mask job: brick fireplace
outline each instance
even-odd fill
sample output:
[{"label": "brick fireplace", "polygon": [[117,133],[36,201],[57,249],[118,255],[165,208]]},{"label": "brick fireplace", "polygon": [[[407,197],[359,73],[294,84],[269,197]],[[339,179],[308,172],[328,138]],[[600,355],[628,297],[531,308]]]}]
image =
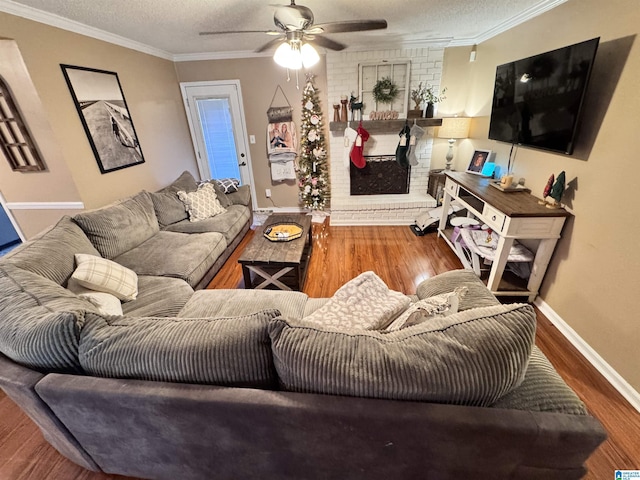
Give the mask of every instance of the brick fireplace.
[{"label": "brick fireplace", "polygon": [[[329,139],[331,158],[331,225],[407,225],[412,224],[418,214],[427,208],[436,206],[436,200],[427,194],[428,174],[430,167],[434,128],[426,128],[426,133],[418,143],[416,153],[419,164],[411,168],[409,179],[409,192],[400,194],[351,195],[350,163],[346,160],[343,132],[337,131],[330,132]],[[444,49],[439,47],[392,50],[341,52],[327,52],[327,110],[330,110],[332,104],[339,102],[340,96],[358,92],[359,63],[368,62],[382,62],[386,59],[407,59],[411,60],[410,75],[410,88],[415,88],[420,81],[438,86],[441,78]],[[365,156],[394,156],[398,141],[398,131],[372,134],[365,144]],[[350,125],[355,129],[357,122]]]}]

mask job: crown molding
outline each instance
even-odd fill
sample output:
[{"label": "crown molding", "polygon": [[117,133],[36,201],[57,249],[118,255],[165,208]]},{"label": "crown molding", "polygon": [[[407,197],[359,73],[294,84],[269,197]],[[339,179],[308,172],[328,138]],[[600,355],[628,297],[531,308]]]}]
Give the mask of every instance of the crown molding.
[{"label": "crown molding", "polygon": [[523,11],[519,14],[505,21],[493,28],[476,37],[475,41],[472,43],[461,44],[464,45],[468,45],[479,44],[504,32],[538,16],[568,1],[569,0],[544,0],[539,3]]},{"label": "crown molding", "polygon": [[172,60],[174,56],[170,53],[133,40],[98,29],[63,17],[14,2],[10,0],[0,0],[0,11],[24,18],[103,41],[168,60]]},{"label": "crown molding", "polygon": [[[175,54],[117,35],[50,13],[17,3],[10,0],[0,0],[0,11],[83,35],[127,48],[175,62],[266,57],[272,54],[267,52],[258,53],[250,51],[211,52]],[[548,11],[568,1],[569,0],[542,0],[537,4],[476,37],[458,38],[449,37],[428,39],[415,39],[401,40],[392,44],[376,45],[372,44],[350,47],[347,51],[363,51],[377,49],[447,47],[469,46],[481,43]]]},{"label": "crown molding", "polygon": [[271,52],[263,52],[257,53],[253,51],[233,51],[229,52],[205,52],[199,53],[177,54],[173,55],[171,59],[175,62],[199,61],[208,60],[217,60],[234,59],[247,58],[270,57],[274,54]]}]

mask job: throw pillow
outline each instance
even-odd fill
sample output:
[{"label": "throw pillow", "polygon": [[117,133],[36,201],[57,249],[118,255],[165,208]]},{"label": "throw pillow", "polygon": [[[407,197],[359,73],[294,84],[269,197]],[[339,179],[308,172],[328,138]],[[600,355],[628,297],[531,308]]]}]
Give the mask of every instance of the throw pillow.
[{"label": "throw pillow", "polygon": [[138,291],[138,284],[137,274],[133,271],[114,262],[103,258],[84,254],[76,254],[75,256],[77,267],[72,276],[80,285],[89,289],[112,294],[122,301],[128,301],[133,300],[137,297]]},{"label": "throw pillow", "polygon": [[223,208],[226,208],[233,204],[226,194],[224,189],[220,186],[216,180],[211,180],[207,182],[213,186],[216,193],[217,198]]},{"label": "throw pillow", "polygon": [[205,183],[194,192],[189,193],[182,191],[177,192],[177,195],[184,204],[189,214],[189,218],[192,223],[198,221],[226,212],[218,200],[213,186],[209,183]]},{"label": "throw pillow", "polygon": [[342,330],[305,324],[292,324],[283,319],[275,319],[269,324],[275,365],[282,387],[289,391],[480,406],[491,405],[522,382],[528,363],[535,336],[536,318],[532,306],[524,304],[511,304],[467,310],[447,317],[437,318],[414,327],[386,333],[364,330]]},{"label": "throw pillow", "polygon": [[372,270],[363,273],[345,284],[339,289],[328,302],[310,315],[302,319],[306,323],[311,323],[338,328],[380,329],[388,325],[393,319],[409,305],[411,299],[402,293],[390,290],[384,282]]},{"label": "throw pillow", "polygon": [[232,193],[238,191],[239,184],[239,180],[232,178],[226,178],[224,179],[215,179],[215,181],[225,193]]},{"label": "throw pillow", "polygon": [[82,286],[74,278],[70,278],[67,289],[74,293],[79,297],[88,300],[91,304],[95,306],[99,313],[106,315],[123,315],[123,312],[121,302],[117,297],[109,293],[101,292],[88,289]]},{"label": "throw pillow", "polygon": [[458,312],[459,300],[467,294],[468,287],[458,287],[452,292],[435,296],[420,300],[412,304],[398,317],[387,327],[386,331],[393,331],[411,326],[416,325],[435,317],[452,315]]}]

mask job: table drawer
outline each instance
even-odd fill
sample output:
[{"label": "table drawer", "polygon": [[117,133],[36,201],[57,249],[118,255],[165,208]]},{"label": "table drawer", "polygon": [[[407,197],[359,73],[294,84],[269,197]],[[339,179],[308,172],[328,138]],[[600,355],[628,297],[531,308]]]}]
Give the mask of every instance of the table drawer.
[{"label": "table drawer", "polygon": [[483,219],[487,225],[495,231],[501,233],[504,227],[506,215],[505,214],[486,204],[485,203],[483,211]]},{"label": "table drawer", "polygon": [[458,197],[458,184],[456,183],[452,180],[448,178],[447,177],[445,184],[445,191],[449,194],[454,197]]}]

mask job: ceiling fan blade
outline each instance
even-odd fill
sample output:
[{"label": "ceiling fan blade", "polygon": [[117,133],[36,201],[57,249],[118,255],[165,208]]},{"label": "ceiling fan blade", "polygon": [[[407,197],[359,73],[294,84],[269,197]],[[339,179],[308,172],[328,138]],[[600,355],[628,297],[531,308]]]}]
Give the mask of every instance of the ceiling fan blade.
[{"label": "ceiling fan blade", "polygon": [[277,38],[270,41],[265,44],[256,50],[255,51],[256,53],[260,53],[270,49],[277,45],[283,41],[285,40],[284,36],[283,38]]},{"label": "ceiling fan blade", "polygon": [[284,32],[273,30],[267,30],[269,31],[261,30],[255,30],[251,31],[207,31],[198,33],[201,36],[213,35],[226,34],[233,34],[254,33],[261,33],[269,35],[279,35]]},{"label": "ceiling fan blade", "polygon": [[337,51],[340,51],[346,48],[346,45],[335,41],[323,36],[315,36],[309,43],[315,44],[322,47]]},{"label": "ceiling fan blade", "polygon": [[326,33],[341,33],[363,31],[370,30],[387,29],[387,20],[356,20],[354,21],[350,21],[334,22],[322,24],[317,24],[312,26],[311,29],[321,28]]}]

